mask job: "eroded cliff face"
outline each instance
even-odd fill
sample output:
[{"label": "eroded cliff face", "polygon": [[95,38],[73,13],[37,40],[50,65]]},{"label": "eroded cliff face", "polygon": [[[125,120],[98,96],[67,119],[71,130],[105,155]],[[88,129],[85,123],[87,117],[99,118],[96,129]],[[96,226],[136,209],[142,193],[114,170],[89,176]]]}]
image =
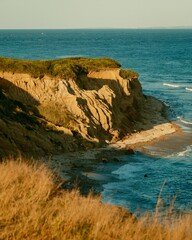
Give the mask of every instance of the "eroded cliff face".
[{"label": "eroded cliff face", "polygon": [[[131,79],[123,79],[120,75],[120,68],[109,69],[109,68],[90,72],[86,74],[79,75],[77,79],[63,79],[53,78],[46,76],[42,78],[34,78],[27,74],[0,72],[1,105],[0,134],[1,150],[0,154],[2,155],[11,148],[13,153],[17,150],[21,152],[46,153],[58,153],[64,151],[72,151],[81,148],[85,149],[116,141],[120,138],[135,131],[150,127],[154,123],[156,116],[161,117],[161,113],[163,105],[158,101],[143,95],[141,86],[137,78],[133,76]],[[30,123],[31,119],[35,120]]]}]

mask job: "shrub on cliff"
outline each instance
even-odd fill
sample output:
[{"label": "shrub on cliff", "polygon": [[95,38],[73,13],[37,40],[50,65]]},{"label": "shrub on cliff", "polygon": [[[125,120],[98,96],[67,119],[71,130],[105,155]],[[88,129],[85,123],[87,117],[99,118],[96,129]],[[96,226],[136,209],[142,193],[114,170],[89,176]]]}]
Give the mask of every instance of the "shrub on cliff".
[{"label": "shrub on cliff", "polygon": [[120,75],[123,79],[127,79],[138,78],[139,75],[137,75],[139,74],[131,70],[125,69],[121,69],[120,71]]}]

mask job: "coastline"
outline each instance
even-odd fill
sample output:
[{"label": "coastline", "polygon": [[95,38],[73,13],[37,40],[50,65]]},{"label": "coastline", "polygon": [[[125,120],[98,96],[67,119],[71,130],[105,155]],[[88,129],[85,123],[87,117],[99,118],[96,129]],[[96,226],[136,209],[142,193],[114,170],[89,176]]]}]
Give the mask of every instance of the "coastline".
[{"label": "coastline", "polygon": [[[95,194],[100,194],[102,190],[102,185],[112,180],[110,172],[123,165],[127,162],[121,158],[126,155],[128,156],[133,154],[137,151],[146,152],[145,146],[151,146],[156,143],[160,142],[165,138],[171,138],[176,134],[182,134],[182,129],[175,123],[170,122],[168,123],[160,123],[151,129],[138,132],[132,134],[125,137],[121,140],[116,142],[117,143],[112,143],[105,147],[92,149],[85,151],[71,152],[56,156],[52,156],[51,161],[49,158],[48,162],[49,166],[54,169],[57,175],[62,178],[64,183],[62,188],[69,189],[78,188],[83,195],[87,195],[91,192]],[[105,176],[95,171],[99,168],[105,169]]]},{"label": "coastline", "polygon": [[[142,86],[138,79],[138,74],[126,69],[120,69],[120,65],[116,61],[108,59],[95,59],[71,58],[62,60],[50,60],[54,67],[61,64],[67,75],[55,75],[50,71],[48,62],[43,62],[43,66],[38,62],[26,62],[28,68],[23,71],[23,61],[16,59],[19,69],[15,74],[15,60],[9,59],[12,64],[7,65],[6,59],[1,59],[3,71],[0,72],[1,78],[3,103],[2,108],[5,116],[1,124],[3,131],[2,138],[5,143],[5,148],[9,155],[14,143],[15,151],[33,155],[36,153],[47,156],[46,162],[50,165],[52,169],[56,169],[58,176],[62,178],[64,182],[69,185],[65,187],[73,188],[78,185],[87,193],[97,185],[94,181],[101,180],[100,185],[110,180],[100,175],[95,171],[99,166],[107,163],[106,170],[110,179],[111,170],[108,163],[112,163],[116,169],[121,164],[125,164],[126,160],[122,160],[122,156],[133,154],[140,147],[159,141],[165,136],[178,132],[180,128],[170,121],[167,116],[168,109],[164,103],[154,97],[145,95],[142,90]],[[34,76],[36,66],[40,66],[40,72],[43,76]],[[68,76],[67,65],[74,64]],[[10,104],[14,105],[10,112],[6,111]],[[26,104],[30,103],[27,109],[19,103]],[[7,126],[7,118],[10,120]],[[20,127],[16,128],[14,124]],[[75,186],[75,184],[78,178],[78,182]],[[9,147],[6,146],[8,141]],[[78,71],[74,71],[77,67]],[[30,120],[33,124],[29,124]]]},{"label": "coastline", "polygon": [[141,146],[152,144],[158,141],[161,141],[163,137],[167,136],[168,135],[173,134],[177,132],[181,132],[182,131],[180,127],[177,124],[169,122],[170,123],[161,123],[153,127],[152,129],[140,131],[132,134],[125,137],[121,140],[111,144],[107,147],[110,148],[123,149],[132,148],[134,149]]}]

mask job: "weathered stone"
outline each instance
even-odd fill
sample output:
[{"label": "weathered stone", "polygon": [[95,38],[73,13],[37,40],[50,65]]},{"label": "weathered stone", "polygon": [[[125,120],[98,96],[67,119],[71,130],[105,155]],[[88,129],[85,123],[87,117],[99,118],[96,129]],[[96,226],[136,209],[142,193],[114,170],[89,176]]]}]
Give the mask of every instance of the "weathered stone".
[{"label": "weathered stone", "polygon": [[[108,68],[90,72],[87,76],[85,74],[75,79],[63,79],[53,78],[46,75],[40,78],[34,78],[27,74],[3,72],[0,72],[0,88],[8,106],[15,106],[7,112],[5,105],[4,108],[6,114],[2,116],[2,120],[0,134],[2,141],[1,145],[6,146],[3,151],[10,148],[10,153],[17,151],[35,152],[47,154],[65,151],[74,151],[78,149],[86,150],[95,146],[99,147],[111,143],[116,142],[126,135],[143,128],[142,119],[142,115],[149,118],[151,117],[151,112],[160,112],[162,105],[161,103],[157,104],[150,108],[146,104],[147,99],[142,92],[141,86],[137,78],[127,79],[123,79],[119,74],[120,68]],[[134,154],[133,149],[128,149],[126,154]],[[5,123],[3,117],[10,120],[4,128]],[[31,136],[26,139],[25,136]]]},{"label": "weathered stone", "polygon": [[125,154],[127,155],[131,155],[135,154],[134,150],[130,148],[129,147],[126,151],[125,149]]}]

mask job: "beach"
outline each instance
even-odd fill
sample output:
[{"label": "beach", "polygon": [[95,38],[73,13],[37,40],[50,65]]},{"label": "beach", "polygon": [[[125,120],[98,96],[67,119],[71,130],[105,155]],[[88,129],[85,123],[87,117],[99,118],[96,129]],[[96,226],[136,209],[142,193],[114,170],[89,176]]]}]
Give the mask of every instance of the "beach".
[{"label": "beach", "polygon": [[[63,180],[63,187],[71,189],[75,187],[79,188],[82,194],[87,194],[91,191],[99,195],[102,190],[102,185],[112,180],[111,171],[127,163],[121,157],[126,156],[133,155],[137,151],[147,152],[147,148],[143,148],[146,147],[152,146],[156,143],[161,142],[166,138],[166,141],[178,134],[182,134],[182,131],[180,127],[174,123],[169,123],[162,123],[155,126],[151,129],[133,133],[125,137],[121,140],[110,144],[105,147],[92,149],[85,151],[71,152],[56,156],[52,156],[51,158],[47,159],[48,163]],[[105,174],[96,173],[95,171],[98,167],[105,168]]]}]

